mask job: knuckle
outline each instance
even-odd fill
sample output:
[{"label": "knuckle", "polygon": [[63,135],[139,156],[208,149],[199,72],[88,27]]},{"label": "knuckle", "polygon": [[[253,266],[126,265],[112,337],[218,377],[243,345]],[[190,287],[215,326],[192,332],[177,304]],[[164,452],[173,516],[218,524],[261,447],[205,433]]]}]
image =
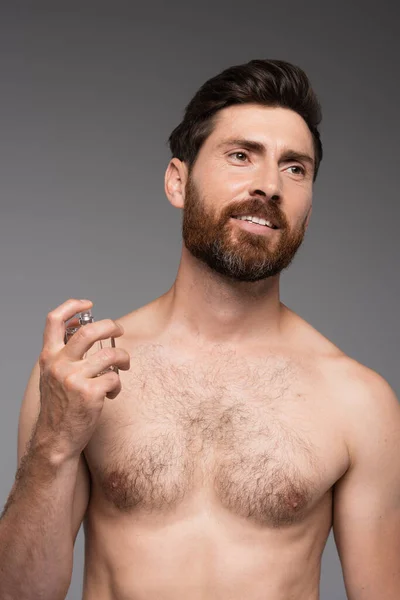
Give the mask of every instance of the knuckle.
[{"label": "knuckle", "polygon": [[117,386],[120,385],[120,379],[118,374],[114,371],[109,371],[104,379],[104,381],[107,387],[107,389],[114,389],[116,385]]},{"label": "knuckle", "polygon": [[119,385],[121,385],[121,381],[118,373],[114,371],[110,371],[111,379],[112,383]]},{"label": "knuckle", "polygon": [[56,321],[56,315],[54,311],[52,311],[47,314],[46,321],[47,325],[52,326]]},{"label": "knuckle", "polygon": [[116,325],[116,323],[111,319],[108,318],[103,320],[104,323],[107,328],[111,328],[114,329]]},{"label": "knuckle", "polygon": [[80,327],[77,333],[81,339],[85,340],[89,340],[92,336],[92,331],[91,324],[86,324],[88,325],[82,326]]},{"label": "knuckle", "polygon": [[49,366],[48,371],[51,377],[55,379],[61,379],[61,366],[59,362],[57,361],[53,361]]},{"label": "knuckle", "polygon": [[100,397],[104,398],[105,396],[114,386],[110,386],[110,385],[108,377],[107,380],[102,376],[97,379],[96,385],[93,386],[94,392],[92,392],[96,397]]},{"label": "knuckle", "polygon": [[121,382],[118,374],[114,372],[111,372],[109,378],[109,384],[108,391],[121,391]]},{"label": "knuckle", "polygon": [[120,393],[122,388],[121,386],[121,382],[120,381],[112,388],[111,392],[114,398]]},{"label": "knuckle", "polygon": [[74,390],[77,388],[77,381],[76,374],[74,373],[68,373],[70,374],[66,375],[63,382],[65,389],[69,391]]},{"label": "knuckle", "polygon": [[111,348],[103,348],[101,352],[101,358],[105,361],[116,360],[117,356],[117,353]]},{"label": "knuckle", "polygon": [[46,367],[50,357],[50,353],[45,349],[43,349],[40,354],[39,357],[38,362],[41,369],[43,369]]},{"label": "knuckle", "polygon": [[116,398],[121,391],[121,387],[119,386],[120,387],[115,387],[111,389],[111,390],[107,392],[107,397],[111,398],[112,399]]},{"label": "knuckle", "polygon": [[80,387],[80,390],[82,398],[86,401],[87,401],[91,400],[96,392],[96,388],[95,387],[90,380],[84,380]]}]

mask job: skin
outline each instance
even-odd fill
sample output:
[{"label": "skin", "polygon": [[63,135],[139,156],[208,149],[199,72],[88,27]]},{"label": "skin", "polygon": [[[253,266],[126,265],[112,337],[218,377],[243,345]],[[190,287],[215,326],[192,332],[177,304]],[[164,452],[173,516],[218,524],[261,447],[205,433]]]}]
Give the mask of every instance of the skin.
[{"label": "skin", "polygon": [[[117,320],[124,332],[115,342],[130,355],[130,368],[119,373],[121,392],[105,401],[90,438],[81,455],[74,499],[74,536],[84,516],[86,543],[84,600],[243,600],[318,600],[321,555],[333,524],[349,600],[397,600],[400,595],[400,464],[398,448],[400,425],[399,405],[390,387],[380,376],[350,358],[279,301],[279,275],[255,282],[237,282],[213,271],[183,248],[177,278],[168,292],[150,304]],[[205,208],[218,213],[231,204],[257,197],[267,204],[277,200],[291,228],[308,226],[312,208],[313,168],[308,162],[282,159],[287,148],[313,157],[312,137],[302,117],[287,109],[245,105],[221,110],[214,130],[201,148],[191,176]],[[184,208],[188,167],[174,157],[165,174],[165,192],[173,207]],[[277,244],[280,230],[255,230],[247,223],[230,220],[231,243],[236,244],[239,228],[270,237],[271,249]],[[247,138],[263,144],[264,151],[250,152],[238,145],[219,146],[227,138]]]}]

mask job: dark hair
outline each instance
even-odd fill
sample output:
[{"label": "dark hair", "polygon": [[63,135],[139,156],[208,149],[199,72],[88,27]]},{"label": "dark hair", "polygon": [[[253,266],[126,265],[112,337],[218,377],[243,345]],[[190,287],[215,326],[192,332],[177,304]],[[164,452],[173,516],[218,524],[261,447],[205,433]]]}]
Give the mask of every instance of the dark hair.
[{"label": "dark hair", "polygon": [[201,146],[214,129],[216,113],[222,109],[235,104],[255,103],[267,106],[288,108],[298,113],[304,120],[312,133],[315,155],[314,181],[315,181],[323,153],[318,126],[322,118],[320,104],[307,76],[301,68],[285,61],[256,59],[242,65],[232,66],[204,83],[186,107],[183,120],[172,132],[168,140],[172,156],[186,162],[190,171],[192,169]]}]

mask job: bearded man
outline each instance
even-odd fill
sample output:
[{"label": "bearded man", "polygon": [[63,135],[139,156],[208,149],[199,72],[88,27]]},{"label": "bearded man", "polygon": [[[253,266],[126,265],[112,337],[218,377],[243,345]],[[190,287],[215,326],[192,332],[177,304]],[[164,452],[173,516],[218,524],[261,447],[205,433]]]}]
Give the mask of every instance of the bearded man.
[{"label": "bearded man", "polygon": [[[21,410],[19,430],[19,470],[0,523],[0,598],[10,600],[62,600],[71,581],[74,541],[83,521],[86,541],[83,600],[318,600],[321,557],[332,525],[349,600],[398,600],[400,596],[400,411],[392,389],[377,373],[354,361],[281,302],[279,292],[280,272],[288,267],[301,244],[310,219],[313,187],[322,156],[319,103],[303,70],[284,61],[258,60],[229,68],[205,83],[187,106],[184,119],[169,137],[172,157],[165,174],[165,193],[173,206],[183,211],[183,247],[177,278],[169,291],[148,305],[115,321],[107,319],[83,326],[64,344],[65,324],[79,312],[90,310],[93,302],[70,299],[49,313],[44,333],[43,350],[29,380]],[[96,341],[116,337],[116,347],[90,352]]]}]

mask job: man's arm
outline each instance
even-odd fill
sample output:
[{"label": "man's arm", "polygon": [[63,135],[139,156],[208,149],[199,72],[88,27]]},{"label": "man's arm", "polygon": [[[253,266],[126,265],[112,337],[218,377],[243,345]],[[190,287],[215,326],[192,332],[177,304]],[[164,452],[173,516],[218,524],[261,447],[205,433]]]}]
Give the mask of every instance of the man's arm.
[{"label": "man's arm", "polygon": [[39,430],[32,436],[40,406],[39,383],[39,366],[35,365],[26,390],[20,413],[18,437],[18,469],[15,482],[0,519],[0,600],[64,600],[71,581],[73,554],[73,547],[89,498],[88,474],[83,457],[64,460],[54,451],[55,443],[48,436],[42,437]]},{"label": "man's arm", "polygon": [[351,397],[346,404],[348,413],[343,415],[348,427],[347,433],[351,463],[349,470],[335,486],[333,530],[342,566],[348,600],[400,600],[400,406],[392,390],[380,376],[363,367],[361,380],[352,387]]}]

